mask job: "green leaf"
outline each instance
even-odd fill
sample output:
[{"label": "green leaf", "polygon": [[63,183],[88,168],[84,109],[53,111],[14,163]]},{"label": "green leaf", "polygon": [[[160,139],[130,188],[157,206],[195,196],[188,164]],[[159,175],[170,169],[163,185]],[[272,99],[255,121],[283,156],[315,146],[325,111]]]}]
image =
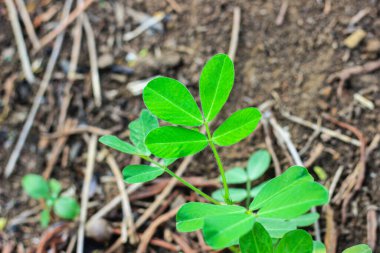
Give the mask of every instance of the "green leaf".
[{"label": "green leaf", "polygon": [[269,181],[266,181],[252,188],[250,192],[250,196],[254,198],[255,198],[259,193],[265,186]]},{"label": "green leaf", "polygon": [[311,213],[305,214],[298,217],[294,218],[288,221],[292,223],[293,223],[298,227],[304,227],[309,226],[315,223],[319,218],[319,214],[315,212],[313,212]]},{"label": "green leaf", "polygon": [[35,199],[40,199],[42,198],[47,199],[50,195],[48,182],[41,176],[36,174],[26,174],[22,179],[22,186],[25,192],[31,197]]},{"label": "green leaf", "polygon": [[49,188],[51,197],[56,198],[57,198],[59,194],[61,191],[61,185],[58,181],[54,179],[50,179],[48,183],[49,184]]},{"label": "green leaf", "polygon": [[163,164],[166,166],[168,166],[174,163],[177,159],[178,158],[164,158],[163,160]]},{"label": "green leaf", "polygon": [[326,249],[325,245],[322,242],[318,241],[313,241],[313,251],[311,252],[316,253],[325,253],[327,252]]},{"label": "green leaf", "polygon": [[251,204],[249,208],[252,210],[256,210],[264,206],[268,203],[271,203],[274,198],[281,194],[289,189],[302,182],[312,182],[313,180],[312,176],[308,172],[306,168],[298,166],[292,166],[286,170],[283,174],[269,181],[256,197]]},{"label": "green leaf", "polygon": [[293,223],[290,222],[284,219],[272,218],[266,218],[258,217],[256,221],[261,224],[262,224],[269,234],[270,234],[271,238],[281,238],[288,232],[297,229],[297,226]]},{"label": "green leaf", "polygon": [[69,220],[73,220],[80,212],[80,207],[76,200],[74,198],[68,197],[59,197],[54,204],[54,212],[58,217]]},{"label": "green leaf", "polygon": [[203,233],[205,240],[212,248],[216,249],[220,249],[231,245],[235,241],[252,229],[253,224],[255,219],[253,215],[244,213],[242,214],[231,214],[220,216],[212,216],[205,218],[204,222]]},{"label": "green leaf", "polygon": [[202,134],[196,131],[190,130],[185,128],[170,126],[165,126],[153,130],[149,133],[147,137],[145,142],[150,151],[156,156],[162,158],[178,158],[183,157],[197,153],[204,149],[208,145],[208,141],[206,137]]},{"label": "green leaf", "polygon": [[272,240],[270,236],[263,226],[259,223],[258,222],[254,223],[253,228],[246,234],[241,237],[240,237],[239,241],[240,247],[242,253],[272,253],[273,251]]},{"label": "green leaf", "polygon": [[123,141],[117,137],[112,135],[105,135],[100,138],[99,141],[100,142],[105,145],[120,152],[134,155],[139,154],[139,153],[136,148],[129,143],[124,141]]},{"label": "green leaf", "polygon": [[[230,200],[235,203],[241,202],[242,201],[247,198],[247,192],[245,189],[235,188],[229,188],[229,190]],[[212,197],[217,200],[221,202],[224,202],[224,189],[218,189],[212,193]]]},{"label": "green leaf", "polygon": [[[238,167],[234,168],[233,168],[225,172],[225,174],[226,180],[228,184],[237,184],[246,183],[247,181],[247,175],[246,171],[242,168]],[[222,179],[220,176],[219,179],[222,183]]]},{"label": "green leaf", "polygon": [[266,204],[258,210],[258,215],[262,217],[271,217],[278,218],[291,219],[296,217],[310,210],[312,206],[322,205],[328,202],[328,193],[326,189],[321,185],[317,183],[313,182],[302,182],[302,183],[295,185],[291,188],[281,194],[277,195],[276,197],[272,198],[271,202]]},{"label": "green leaf", "polygon": [[165,77],[157,77],[149,82],[147,86],[144,88],[143,95],[143,99],[146,106],[154,115],[161,119],[176,125],[193,126],[199,126],[203,124],[203,118],[195,100],[187,88],[177,80]]},{"label": "green leaf", "polygon": [[50,219],[50,210],[48,209],[44,209],[40,214],[40,223],[43,228],[45,228],[49,225]]},{"label": "green leaf", "polygon": [[154,167],[146,165],[129,165],[124,168],[122,172],[124,181],[131,184],[136,183],[140,183],[150,181],[156,178],[164,173],[164,170],[158,167]]},{"label": "green leaf", "polygon": [[281,239],[274,252],[275,253],[312,253],[313,249],[313,241],[311,235],[306,232],[307,231],[301,230],[296,230],[289,232]]},{"label": "green leaf", "polygon": [[348,248],[341,253],[372,253],[372,251],[370,247],[368,245],[364,244],[361,244]]},{"label": "green leaf", "polygon": [[217,128],[213,134],[212,139],[214,143],[220,146],[229,146],[234,144],[240,141],[250,135],[254,131],[258,124],[261,118],[261,114],[259,110],[255,108],[249,107],[235,112],[224,122]]},{"label": "green leaf", "polygon": [[141,111],[140,116],[137,120],[132,121],[129,125],[130,133],[130,139],[135,146],[138,150],[139,152],[148,156],[150,155],[150,151],[148,149],[145,144],[145,139],[149,132],[154,129],[159,127],[159,124],[157,118],[151,114],[148,110],[145,109]]},{"label": "green leaf", "polygon": [[232,89],[234,81],[234,68],[232,60],[228,56],[224,54],[217,54],[210,59],[206,64],[203,69],[200,78],[199,85],[199,89],[200,97],[202,108],[204,115],[206,121],[209,122],[214,119],[217,114],[219,113],[223,106],[226,102]]},{"label": "green leaf", "polygon": [[190,232],[198,230],[203,228],[204,224],[204,220],[206,217],[213,216],[231,214],[241,214],[246,212],[246,209],[240,206],[230,205],[217,205],[205,203],[195,202],[190,202],[185,204],[181,207],[177,213],[176,218],[176,227],[179,232]]},{"label": "green leaf", "polygon": [[264,150],[260,150],[256,152],[252,154],[252,155],[249,159],[247,168],[248,176],[251,181],[255,180],[261,177],[268,169],[270,165],[271,161],[271,157],[268,151]]}]

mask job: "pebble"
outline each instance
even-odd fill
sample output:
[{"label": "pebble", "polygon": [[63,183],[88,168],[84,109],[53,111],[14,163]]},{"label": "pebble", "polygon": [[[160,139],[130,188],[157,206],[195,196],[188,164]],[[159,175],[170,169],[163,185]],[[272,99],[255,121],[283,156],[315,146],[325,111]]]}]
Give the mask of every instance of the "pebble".
[{"label": "pebble", "polygon": [[108,222],[106,220],[99,218],[101,219],[90,220],[86,226],[86,236],[98,242],[108,242],[110,239],[112,235],[112,229]]},{"label": "pebble", "polygon": [[349,48],[352,49],[356,48],[362,40],[366,37],[367,33],[362,29],[357,29],[357,30],[347,37],[344,41],[344,45]]},{"label": "pebble", "polygon": [[371,53],[376,53],[380,52],[380,40],[376,39],[372,39],[368,41],[366,45],[365,51]]},{"label": "pebble", "polygon": [[104,69],[111,66],[114,62],[114,58],[112,54],[105,54],[101,55],[98,59],[98,65],[99,69]]}]

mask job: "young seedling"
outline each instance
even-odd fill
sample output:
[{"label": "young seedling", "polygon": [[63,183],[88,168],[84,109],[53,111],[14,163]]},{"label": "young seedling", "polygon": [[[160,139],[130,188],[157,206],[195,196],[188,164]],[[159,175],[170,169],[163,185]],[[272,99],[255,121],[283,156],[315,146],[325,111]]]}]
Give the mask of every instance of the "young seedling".
[{"label": "young seedling", "polygon": [[56,216],[63,219],[72,220],[79,214],[80,210],[80,206],[74,198],[63,196],[59,196],[61,191],[61,185],[56,179],[45,180],[42,176],[34,174],[26,174],[22,179],[22,186],[24,190],[31,198],[45,201],[44,202],[44,208],[40,215],[40,223],[42,227],[47,227],[50,221],[52,208]]},{"label": "young seedling", "polygon": [[[115,136],[102,136],[100,142],[123,153],[139,156],[151,165],[127,165],[123,170],[124,180],[128,183],[140,183],[152,180],[166,172],[211,203],[190,202],[183,205],[179,210],[176,217],[177,222],[176,227],[179,232],[188,232],[202,230],[206,242],[215,249],[239,246],[242,253],[296,253],[311,253],[315,245],[324,245],[319,242],[314,242],[308,233],[296,228],[312,224],[318,219],[318,215],[313,213],[306,214],[311,208],[328,203],[328,192],[323,186],[315,181],[306,168],[295,166],[289,168],[281,175],[268,181],[256,195],[247,208],[233,204],[234,196],[228,185],[231,171],[226,173],[216,147],[232,146],[250,135],[256,128],[261,118],[261,112],[254,107],[242,108],[231,115],[213,131],[210,127],[210,122],[214,120],[226,102],[232,89],[234,80],[234,70],[233,63],[227,55],[217,54],[208,61],[201,74],[199,84],[201,110],[187,88],[177,80],[165,77],[159,77],[150,81],[143,91],[143,99],[148,110],[143,110],[139,118],[129,125],[131,143],[121,140]],[[223,186],[222,199],[215,199],[177,175],[167,167],[177,159],[196,154],[206,148],[210,148],[215,158]],[[256,179],[267,169],[267,165],[258,168],[256,164],[239,175],[245,179],[238,182],[249,182]],[[157,118],[172,124],[160,127]],[[163,158],[159,162],[156,158]]]},{"label": "young seedling", "polygon": [[[229,170],[225,173],[226,180],[228,185],[235,184],[245,184],[245,189],[241,188],[229,188],[230,198],[233,203],[238,203],[246,199],[246,207],[248,207],[250,203],[250,199],[256,197],[259,191],[264,187],[267,182],[264,182],[258,185],[251,189],[252,182],[260,178],[268,169],[270,165],[271,159],[270,154],[265,150],[260,150],[251,155],[248,162],[247,168],[236,167]],[[212,197],[217,200],[223,202],[224,190],[220,189],[212,193]],[[222,179],[220,176],[220,182]]]}]

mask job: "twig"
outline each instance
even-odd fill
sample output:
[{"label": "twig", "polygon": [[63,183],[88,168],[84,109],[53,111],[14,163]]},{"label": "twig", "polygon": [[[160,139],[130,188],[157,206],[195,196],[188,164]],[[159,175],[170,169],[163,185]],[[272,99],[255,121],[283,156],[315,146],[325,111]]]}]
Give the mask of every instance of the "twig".
[{"label": "twig", "polygon": [[88,154],[86,168],[84,181],[82,189],[81,200],[81,208],[79,222],[78,236],[77,247],[77,253],[83,252],[84,245],[85,223],[86,225],[87,213],[88,201],[89,191],[95,163],[96,152],[97,146],[97,135],[92,135],[88,147]]},{"label": "twig", "polygon": [[122,231],[120,239],[123,244],[127,241],[127,231],[128,227],[131,235],[131,239],[130,237],[131,244],[135,244],[137,241],[137,237],[134,223],[133,218],[133,213],[131,207],[129,198],[127,194],[126,193],[122,175],[114,157],[110,154],[107,157],[107,163],[110,167],[116,179],[117,186],[119,190],[122,199],[123,219],[121,231]]},{"label": "twig", "polygon": [[233,62],[236,54],[236,52],[238,43],[240,27],[241,17],[241,11],[240,7],[234,7],[233,24],[232,28],[230,44],[228,54],[230,58],[231,58]]},{"label": "twig", "polygon": [[92,27],[86,14],[82,14],[83,22],[83,26],[86,34],[89,54],[89,58],[91,71],[91,76],[93,92],[95,104],[98,107],[100,107],[102,102],[101,97],[101,87],[98,69],[98,62],[96,49],[95,38]]},{"label": "twig", "polygon": [[306,152],[310,147],[313,141],[318,137],[321,132],[321,125],[322,121],[320,117],[318,117],[317,124],[318,128],[314,130],[313,134],[310,137],[306,143],[303,147],[299,152],[300,155],[302,155],[306,153]]},{"label": "twig", "polygon": [[141,238],[141,241],[136,252],[137,253],[145,253],[150,240],[152,238],[158,227],[158,226],[167,221],[176,215],[177,212],[179,208],[180,207],[176,208],[175,208],[164,214],[152,222],[150,226],[145,231]]},{"label": "twig", "polygon": [[70,240],[66,250],[66,253],[72,253],[75,247],[75,244],[77,239],[77,235],[73,235]]},{"label": "twig", "polygon": [[178,235],[174,233],[172,235],[175,242],[180,246],[184,253],[196,253],[196,251],[192,249],[186,241]]},{"label": "twig", "polygon": [[125,41],[129,41],[137,37],[143,33],[145,31],[156,24],[160,22],[164,19],[165,15],[165,14],[161,12],[159,13],[158,13],[152,17],[145,21],[139,26],[134,30],[125,34],[124,33],[123,40]]},{"label": "twig", "polygon": [[48,242],[50,240],[57,234],[62,232],[68,225],[68,223],[64,223],[50,230],[47,230],[42,236],[36,251],[37,253],[41,253],[46,252],[46,248],[45,250],[46,245]]},{"label": "twig", "polygon": [[83,12],[95,1],[93,0],[86,0],[84,3],[78,6],[69,15],[68,14],[54,30],[50,32],[42,38],[41,37],[40,43],[40,47],[37,49],[39,50],[41,49],[48,44],[56,37],[65,30],[68,25],[69,25]]},{"label": "twig", "polygon": [[377,207],[372,205],[367,208],[367,242],[371,249],[375,251],[377,239],[377,230],[378,222],[377,215],[376,210],[377,212]]},{"label": "twig", "polygon": [[281,168],[280,163],[276,154],[274,151],[271,137],[270,136],[268,122],[269,121],[265,118],[263,118],[263,127],[265,134],[265,139],[266,145],[268,150],[271,155],[274,164],[275,170],[275,175],[278,176],[281,174]]},{"label": "twig", "polygon": [[282,116],[293,122],[301,125],[316,130],[314,131],[319,131],[330,136],[331,137],[338,139],[342,141],[356,146],[360,146],[360,141],[356,139],[350,138],[352,137],[347,136],[335,131],[322,126],[320,126],[309,121],[307,121],[299,117],[290,114],[286,112],[281,112]]},{"label": "twig", "polygon": [[324,145],[320,143],[319,142],[310,153],[311,154],[308,160],[306,161],[305,161],[304,165],[307,169],[309,167],[317,160],[324,150]]},{"label": "twig", "polygon": [[359,129],[348,124],[337,120],[329,115],[325,114],[323,114],[324,117],[333,123],[354,133],[360,141],[361,145],[360,146],[360,158],[359,162],[360,164],[360,168],[358,172],[358,177],[355,186],[355,190],[359,190],[361,187],[365,177],[366,165],[366,142],[365,138],[363,134]]},{"label": "twig", "polygon": [[334,176],[331,184],[329,188],[329,199],[332,199],[333,194],[341,176],[344,168],[344,166],[339,166],[337,171],[336,172]]},{"label": "twig", "polygon": [[33,25],[26,7],[24,1],[22,0],[15,0],[17,6],[20,14],[21,18],[22,19],[26,29],[26,31],[30,40],[33,45],[34,49],[37,49],[40,45],[39,39],[38,38],[35,32],[34,26]]},{"label": "twig", "polygon": [[11,24],[15,38],[18,51],[22,66],[23,72],[27,81],[32,84],[35,80],[30,63],[30,62],[26,47],[21,28],[18,18],[17,11],[15,6],[13,0],[5,0],[5,3],[8,10],[8,13]]},{"label": "twig", "polygon": [[282,4],[281,5],[280,10],[277,17],[275,22],[277,26],[281,26],[283,23],[288,7],[288,0],[282,0]]},{"label": "twig", "polygon": [[174,10],[178,13],[181,14],[183,11],[182,7],[174,0],[166,0],[169,4],[173,10]]},{"label": "twig", "polygon": [[[145,222],[154,212],[161,204],[164,199],[168,196],[176,184],[177,183],[177,179],[173,178],[171,178],[165,189],[164,189],[160,195],[158,195],[154,202],[149,206],[143,214],[136,222],[136,229],[138,228],[145,223]],[[179,176],[183,176],[182,175],[187,167],[191,161],[193,157],[194,156],[189,156],[185,158],[184,159],[175,173]]]},{"label": "twig", "polygon": [[332,7],[331,2],[331,0],[325,0],[325,3],[323,12],[326,16],[327,15],[329,14],[331,10],[331,5]]},{"label": "twig", "polygon": [[[90,218],[88,221],[88,223],[93,220],[99,219],[106,215],[106,214],[112,210],[121,203],[121,200],[122,198],[120,194],[115,197],[109,202],[105,205],[92,216]],[[143,185],[142,183],[137,183],[139,184],[134,184],[128,187],[127,190],[127,194],[131,194]]]},{"label": "twig", "polygon": [[[64,33],[61,33],[55,41],[53,49],[47,65],[47,67],[42,80],[40,86],[34,99],[33,104],[22,130],[17,142],[13,150],[6,166],[4,174],[6,178],[10,176],[13,171],[20,154],[33,123],[35,117],[41,103],[46,90],[48,86],[56,63],[60,52],[64,37]],[[62,14],[62,19],[64,19],[68,16],[73,0],[66,0]]]},{"label": "twig", "polygon": [[107,135],[112,133],[111,131],[93,126],[80,126],[72,129],[66,130],[60,132],[56,132],[51,134],[46,134],[44,137],[51,139],[61,138],[62,137],[77,134],[85,133],[89,133],[99,135]]},{"label": "twig", "polygon": [[[272,126],[274,130],[274,131],[278,133],[278,135],[286,145],[296,165],[304,166],[302,161],[293,143],[290,138],[289,133],[286,132],[277,122],[273,116],[272,114],[269,120],[269,121]],[[321,241],[321,235],[319,223],[317,220],[314,224],[315,239],[318,241]],[[314,207],[313,206],[312,211],[312,212],[316,212],[316,208]]]},{"label": "twig", "polygon": [[180,248],[177,246],[163,240],[156,238],[154,238],[150,240],[150,244],[153,245],[157,246],[161,248],[164,248],[173,252],[179,252]]},{"label": "twig", "polygon": [[326,233],[324,238],[324,242],[326,247],[327,253],[336,253],[337,244],[338,234],[334,220],[334,211],[329,204],[326,207]]},{"label": "twig", "polygon": [[334,73],[327,78],[327,83],[331,83],[336,80],[339,80],[339,82],[337,90],[337,94],[340,98],[341,97],[343,90],[345,82],[350,78],[355,75],[364,74],[372,72],[380,68],[380,60],[375,60],[377,61],[372,61],[368,62],[361,66],[355,66],[344,69],[338,72]]},{"label": "twig", "polygon": [[[43,173],[44,178],[47,179],[49,178],[53,170],[53,168],[57,161],[60,153],[61,153],[67,140],[67,136],[62,136],[64,137],[61,137],[56,141],[54,145],[45,169]],[[69,118],[65,123],[63,127],[63,129],[69,129],[75,127],[78,122],[77,120],[71,119]]]},{"label": "twig", "polygon": [[82,36],[82,32],[83,20],[82,16],[79,16],[73,31],[73,47],[71,53],[71,59],[68,72],[68,79],[72,81],[75,79],[80,52],[81,46]]}]

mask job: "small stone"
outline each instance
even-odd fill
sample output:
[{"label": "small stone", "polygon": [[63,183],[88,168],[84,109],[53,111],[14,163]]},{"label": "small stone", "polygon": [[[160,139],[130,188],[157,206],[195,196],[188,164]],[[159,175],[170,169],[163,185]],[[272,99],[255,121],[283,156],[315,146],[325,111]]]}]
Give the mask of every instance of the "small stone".
[{"label": "small stone", "polygon": [[168,52],[157,58],[156,60],[161,66],[168,67],[175,67],[180,63],[181,59],[180,55],[178,53],[174,52]]},{"label": "small stone", "polygon": [[86,226],[85,231],[86,229],[86,236],[98,242],[108,242],[110,239],[112,235],[112,229],[108,222],[106,220],[102,219],[97,219],[93,220],[90,220]]},{"label": "small stone", "polygon": [[366,37],[367,33],[362,29],[358,29],[350,35],[344,40],[344,45],[349,48],[352,49],[357,47],[362,40]]},{"label": "small stone", "polygon": [[105,55],[101,55],[98,59],[98,65],[99,69],[103,69],[109,67],[114,63],[114,59],[113,55],[109,54],[103,54]]},{"label": "small stone", "polygon": [[372,39],[368,41],[366,45],[366,52],[373,53],[375,53],[380,52],[380,40],[376,39]]},{"label": "small stone", "polygon": [[324,97],[329,97],[332,91],[332,87],[330,86],[326,86],[328,87],[325,87],[320,90],[320,94]]},{"label": "small stone", "polygon": [[320,108],[324,111],[325,111],[329,108],[329,104],[323,100],[318,100],[317,103],[318,107]]}]

